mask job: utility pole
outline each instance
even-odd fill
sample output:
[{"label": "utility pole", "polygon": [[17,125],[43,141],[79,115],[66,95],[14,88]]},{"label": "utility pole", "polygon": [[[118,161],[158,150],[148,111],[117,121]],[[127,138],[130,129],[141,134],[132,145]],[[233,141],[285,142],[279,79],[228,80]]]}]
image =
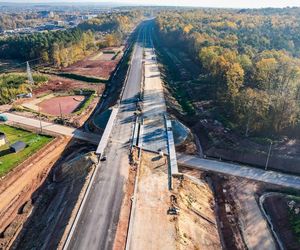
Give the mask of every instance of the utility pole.
[{"label": "utility pole", "polygon": [[62,123],[64,124],[62,111],[61,104],[59,101],[59,106],[61,119]]},{"label": "utility pole", "polygon": [[272,140],[269,147],[269,149],[268,154],[265,167],[265,171],[267,171],[268,166],[271,152],[272,146]]},{"label": "utility pole", "polygon": [[43,131],[42,128],[42,124],[41,115],[40,106],[39,108],[39,113],[40,127],[40,131],[41,135]]},{"label": "utility pole", "polygon": [[31,71],[30,66],[28,61],[26,62],[27,68],[27,72],[28,82],[33,85],[34,83],[34,82]]}]

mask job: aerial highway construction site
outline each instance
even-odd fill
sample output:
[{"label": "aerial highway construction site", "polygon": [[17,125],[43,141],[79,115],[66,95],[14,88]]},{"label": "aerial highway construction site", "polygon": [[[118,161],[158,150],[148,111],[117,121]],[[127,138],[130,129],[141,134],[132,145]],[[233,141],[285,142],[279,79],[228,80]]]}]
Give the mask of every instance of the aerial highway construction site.
[{"label": "aerial highway construction site", "polygon": [[[124,249],[129,250],[152,249],[229,249],[269,249],[300,249],[300,176],[268,170],[204,155],[198,134],[174,109],[177,105],[166,82],[166,74],[161,51],[155,36],[155,20],[147,19],[137,25],[124,45],[104,48],[80,61],[58,71],[45,68],[39,72],[48,76],[47,82],[34,89],[32,98],[20,98],[11,105],[2,105],[0,109],[5,120],[0,125],[0,131],[5,137],[0,149],[0,249],[60,249],[69,250]],[[23,148],[11,147],[17,142],[24,142]],[[17,156],[22,157],[20,161],[13,161]],[[85,76],[78,80],[78,75]]]}]

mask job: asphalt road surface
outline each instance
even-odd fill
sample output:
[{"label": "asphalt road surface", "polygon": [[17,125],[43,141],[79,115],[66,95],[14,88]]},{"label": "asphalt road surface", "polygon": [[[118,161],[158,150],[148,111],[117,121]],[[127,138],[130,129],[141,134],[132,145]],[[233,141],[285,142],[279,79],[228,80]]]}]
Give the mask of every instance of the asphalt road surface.
[{"label": "asphalt road surface", "polygon": [[233,164],[211,160],[199,158],[191,155],[177,154],[177,158],[178,164],[197,169],[216,172],[228,175],[232,175],[246,178],[267,183],[278,185],[285,187],[300,189],[300,177],[287,174],[280,173],[272,171],[267,171],[260,169],[252,167],[241,166],[236,164]]},{"label": "asphalt road surface", "polygon": [[85,250],[99,250],[112,249],[116,232],[123,196],[124,198],[124,185],[127,178],[129,167],[129,143],[131,136],[134,117],[134,113],[136,109],[136,99],[140,92],[141,82],[143,47],[143,41],[146,33],[148,22],[141,25],[138,29],[138,36],[136,45],[133,51],[131,65],[120,106],[119,112],[116,119],[115,125],[112,131],[111,138],[105,151],[107,160],[99,165],[94,179],[90,193],[88,195],[78,222],[73,233],[68,249]]}]

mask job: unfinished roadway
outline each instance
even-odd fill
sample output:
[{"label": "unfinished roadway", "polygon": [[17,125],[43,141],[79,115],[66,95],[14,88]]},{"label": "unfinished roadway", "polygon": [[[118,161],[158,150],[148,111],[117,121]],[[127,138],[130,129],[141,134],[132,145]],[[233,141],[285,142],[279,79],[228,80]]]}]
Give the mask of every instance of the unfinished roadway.
[{"label": "unfinished roadway", "polygon": [[136,111],[136,99],[140,92],[142,74],[143,39],[146,23],[142,23],[137,29],[138,34],[136,43],[133,50],[131,63],[121,100],[118,113],[112,131],[110,139],[104,153],[108,159],[104,162],[101,162],[97,167],[95,174],[95,178],[93,178],[90,191],[87,195],[78,220],[70,236],[65,249],[87,250],[102,249],[112,249],[113,245],[120,213],[122,201],[124,196],[124,188],[128,175],[129,167],[129,148],[135,109]]}]

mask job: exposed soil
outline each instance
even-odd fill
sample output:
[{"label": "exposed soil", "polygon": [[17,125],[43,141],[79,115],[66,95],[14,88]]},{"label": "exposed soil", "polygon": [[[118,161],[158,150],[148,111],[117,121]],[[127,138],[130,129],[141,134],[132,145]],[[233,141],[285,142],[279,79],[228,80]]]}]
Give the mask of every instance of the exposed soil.
[{"label": "exposed soil", "polygon": [[92,147],[85,144],[78,144],[76,143],[65,150],[61,158],[55,165],[53,170],[42,187],[32,195],[33,209],[30,215],[14,243],[11,249],[62,249],[63,245],[77,212],[84,193],[87,187],[87,181],[90,177],[96,161],[96,157],[92,154],[88,153]]},{"label": "exposed soil", "polygon": [[[193,129],[199,137],[204,150],[204,154],[207,156],[216,158],[260,167],[264,167],[266,163],[268,152],[270,147],[270,143],[261,142],[261,143],[256,142],[255,139],[247,138],[233,132],[229,132],[221,123],[211,119],[201,119],[193,128]],[[273,143],[268,165],[269,169],[279,170],[283,172],[294,173],[300,174],[299,164],[300,162],[300,139],[289,139],[286,137],[282,137],[281,139]]]},{"label": "exposed soil", "polygon": [[214,175],[212,178],[213,188],[214,186],[215,197],[217,204],[217,213],[220,221],[221,227],[220,229],[223,237],[225,249],[232,250],[237,249],[242,250],[246,250],[247,248],[246,244],[245,244],[242,232],[238,222],[238,217],[236,214],[236,205],[234,201],[232,196],[225,187],[225,180],[221,177]]},{"label": "exposed soil", "polygon": [[95,77],[108,80],[110,76],[112,72],[113,72],[119,61],[122,56],[121,52],[115,59],[113,54],[104,54],[101,52],[97,52],[97,54],[95,54],[80,61],[62,70],[63,72],[72,73],[79,75],[81,75]]},{"label": "exposed soil", "polygon": [[0,239],[0,248],[6,248],[11,242],[13,238],[26,219],[31,210],[31,196],[43,183],[56,160],[58,159],[65,148],[69,140],[62,137],[56,139],[17,167],[1,180],[0,185],[0,228],[2,236]]},{"label": "exposed soil", "polygon": [[[72,113],[82,102],[84,98],[83,96],[75,95],[67,96],[70,94],[76,89],[81,89],[96,90],[98,94],[102,94],[105,88],[105,85],[100,83],[96,84],[91,84],[61,77],[53,76],[51,74],[49,81],[33,90],[34,97],[30,99],[20,99],[15,102],[14,103],[13,107],[23,106],[31,109],[27,111],[22,110],[19,114],[26,117],[34,118],[38,118],[46,121],[55,122],[57,117],[60,117],[62,111],[65,126],[68,125],[75,127],[81,127],[90,116],[98,104],[99,98],[95,97],[87,108],[79,114]],[[56,94],[61,95],[67,95],[65,96],[55,96]],[[38,106],[42,106],[40,111]],[[39,111],[42,113],[40,118]],[[31,112],[30,110],[34,110],[36,112]],[[20,111],[13,111],[18,113]]]},{"label": "exposed soil", "polygon": [[170,197],[171,193],[168,189],[167,178],[167,167],[165,158],[153,153],[148,153],[144,151],[142,154],[142,158],[138,176],[138,184],[137,192],[134,197],[136,201],[136,206],[134,214],[131,220],[133,220],[131,235],[127,236],[131,239],[130,249],[149,249],[149,247],[153,249],[176,249],[176,234],[174,216],[167,215],[167,211],[169,207]]},{"label": "exposed soil", "polygon": [[55,116],[59,116],[60,114],[64,115],[68,115],[72,113],[81,103],[85,98],[85,96],[81,96],[78,95],[74,96],[66,96],[54,97],[50,99],[44,100],[37,105],[41,108],[41,112]]},{"label": "exposed soil", "polygon": [[213,194],[209,186],[205,181],[198,178],[190,177],[185,174],[183,179],[174,191],[176,197],[176,201],[174,205],[180,208],[176,221],[177,241],[179,244],[179,249],[214,249],[216,250],[221,249],[221,244],[218,232],[216,219],[214,209],[215,207]]},{"label": "exposed soil", "polygon": [[299,201],[288,196],[283,194],[275,194],[270,196],[266,197],[264,204],[264,207],[268,215],[270,216],[276,232],[278,234],[286,249],[295,250],[300,249],[300,243],[295,235],[292,230],[292,226],[290,222],[290,209],[287,204],[292,200],[296,201],[295,207],[299,207]]},{"label": "exposed soil", "polygon": [[57,76],[53,75],[49,75],[49,82],[45,83],[34,89],[33,88],[33,93],[36,97],[37,96],[47,93],[56,92],[69,92],[74,90],[75,89],[91,89],[95,90],[100,94],[104,91],[105,87],[105,85],[101,83],[94,84],[90,84],[88,83],[75,80]]},{"label": "exposed soil", "polygon": [[233,176],[223,177],[213,174],[211,177],[214,188],[218,210],[218,215],[221,226],[221,230],[225,247],[225,249],[251,249],[258,250],[263,249],[274,250],[278,249],[277,243],[269,227],[268,223],[259,206],[258,198],[267,188],[275,190],[278,189],[282,190],[282,188],[280,187]]},{"label": "exposed soil", "polygon": [[[217,223],[214,210],[214,201],[213,194],[209,186],[204,180],[200,180],[200,174],[186,169],[184,172],[197,177],[190,177],[185,175],[183,179],[173,179],[173,191],[168,190],[168,179],[167,166],[165,158],[153,153],[144,152],[142,154],[142,159],[140,168],[138,172],[138,183],[137,192],[134,197],[136,201],[136,209],[132,218],[133,222],[131,230],[131,249],[148,249],[150,245],[152,249],[220,249],[221,245],[217,227]],[[177,211],[174,215],[168,214],[170,208],[174,209]]]}]

